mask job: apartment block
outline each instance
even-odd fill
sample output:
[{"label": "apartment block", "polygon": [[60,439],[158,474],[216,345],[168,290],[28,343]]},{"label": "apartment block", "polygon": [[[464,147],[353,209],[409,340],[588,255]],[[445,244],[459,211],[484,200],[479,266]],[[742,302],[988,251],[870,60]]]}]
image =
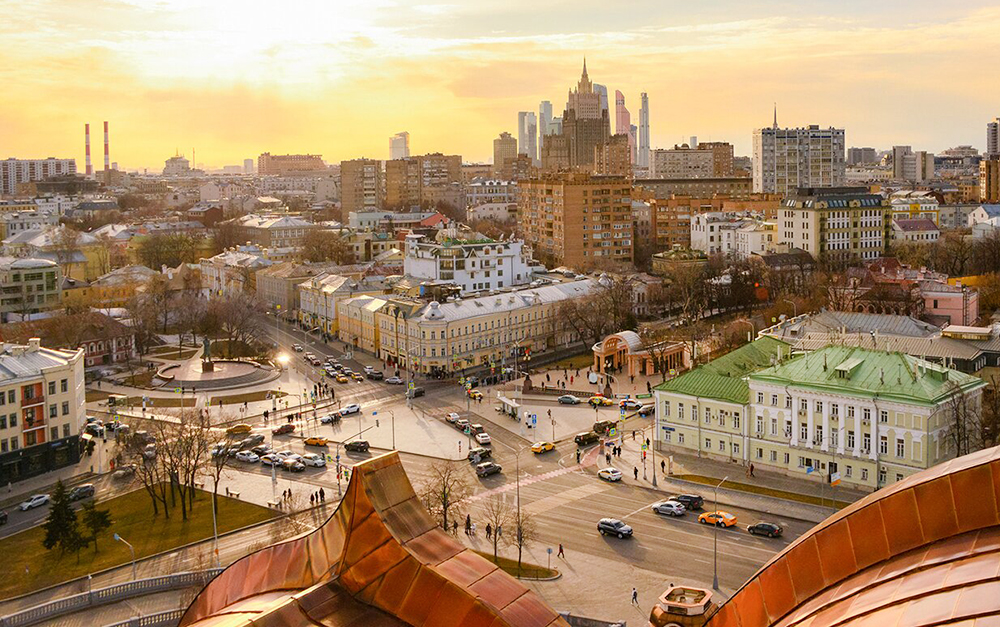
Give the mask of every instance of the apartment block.
[{"label": "apartment block", "polygon": [[357,159],[341,162],[341,207],[344,215],[350,212],[377,211],[383,208],[386,192],[382,165],[380,161],[368,159]]},{"label": "apartment block", "polygon": [[889,200],[878,194],[871,194],[867,188],[840,187],[836,188],[806,188],[787,195],[778,213],[778,229],[785,244],[806,251],[819,261],[841,264],[856,260],[871,260],[882,256],[886,249],[886,243],[891,235],[891,224]]},{"label": "apartment block", "polygon": [[769,128],[756,129],[753,138],[753,192],[789,194],[802,187],[836,187],[845,185],[846,174],[844,129],[829,128],[821,129],[817,124],[802,128],[778,128],[776,124]]},{"label": "apartment block", "polygon": [[18,185],[44,180],[53,177],[64,177],[76,175],[76,166],[75,159],[59,159],[50,157],[45,159],[21,159],[9,158],[5,160],[0,160],[0,194],[12,195],[18,192]]}]

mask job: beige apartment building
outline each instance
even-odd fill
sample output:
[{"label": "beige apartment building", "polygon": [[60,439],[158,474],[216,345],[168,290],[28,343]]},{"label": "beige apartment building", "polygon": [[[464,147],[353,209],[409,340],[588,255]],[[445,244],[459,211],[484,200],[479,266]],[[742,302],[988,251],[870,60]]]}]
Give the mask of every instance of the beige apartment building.
[{"label": "beige apartment building", "polygon": [[341,162],[341,201],[342,215],[346,215],[350,212],[375,211],[382,209],[385,201],[386,189],[381,161],[369,159],[356,159]]},{"label": "beige apartment building", "polygon": [[792,248],[798,248],[810,254],[817,260],[840,264],[855,260],[871,260],[882,256],[886,249],[886,243],[891,234],[891,225],[889,200],[880,195],[869,193],[867,188],[840,187],[836,188],[807,188],[787,196],[778,213],[778,231],[783,242]]},{"label": "beige apartment building", "polygon": [[981,202],[988,203],[1000,203],[1000,156],[994,155],[989,158],[980,161],[979,182],[979,198]]},{"label": "beige apartment building", "polygon": [[507,163],[516,159],[518,154],[517,139],[507,132],[502,132],[499,137],[493,140],[493,173],[498,176],[506,169]]},{"label": "beige apartment building", "polygon": [[603,261],[632,263],[633,259],[633,226],[631,206],[632,188],[628,177],[597,176],[579,172],[565,172],[557,174],[549,174],[523,181],[519,185],[518,219],[526,242],[531,245],[535,257],[550,267],[562,265],[585,269]]},{"label": "beige apartment building", "polygon": [[320,155],[305,154],[283,155],[272,155],[268,153],[262,153],[258,159],[258,174],[262,176],[269,175],[277,175],[282,176],[293,175],[297,173],[305,173],[309,174],[328,170]]}]

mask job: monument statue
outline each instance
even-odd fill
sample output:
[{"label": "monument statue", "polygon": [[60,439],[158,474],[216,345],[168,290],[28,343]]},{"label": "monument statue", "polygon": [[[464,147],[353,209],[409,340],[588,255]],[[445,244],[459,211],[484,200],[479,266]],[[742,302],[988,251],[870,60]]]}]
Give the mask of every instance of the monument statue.
[{"label": "monument statue", "polygon": [[211,362],[211,345],[210,340],[207,336],[203,338],[203,361]]}]

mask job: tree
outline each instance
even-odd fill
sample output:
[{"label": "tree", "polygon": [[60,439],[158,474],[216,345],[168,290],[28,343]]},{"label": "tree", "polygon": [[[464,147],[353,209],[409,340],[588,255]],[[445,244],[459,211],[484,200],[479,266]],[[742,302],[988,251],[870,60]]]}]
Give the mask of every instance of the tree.
[{"label": "tree", "polygon": [[527,513],[523,508],[519,507],[514,510],[512,519],[513,525],[513,536],[509,541],[518,549],[518,574],[520,574],[522,563],[522,556],[523,550],[527,548],[537,540],[537,527],[533,516]]},{"label": "tree", "polygon": [[353,248],[348,241],[344,239],[343,234],[328,230],[318,229],[311,229],[303,237],[301,247],[301,256],[305,261],[314,262],[327,262],[331,261],[339,265],[355,263],[355,257]]},{"label": "tree", "polygon": [[219,223],[214,230],[213,239],[213,248],[216,253],[220,253],[230,248],[235,248],[245,243],[245,241],[240,232],[240,228],[235,220],[231,220],[225,222]]},{"label": "tree", "polygon": [[76,552],[77,554],[90,542],[80,533],[79,524],[76,511],[72,507],[68,492],[61,481],[57,481],[51,497],[49,514],[43,526],[45,534],[42,544],[48,550],[58,547],[61,553]]},{"label": "tree", "polygon": [[472,494],[472,485],[464,465],[457,462],[447,461],[433,463],[430,468],[431,477],[421,490],[420,497],[427,511],[433,516],[440,516],[442,527],[447,530],[449,523],[449,514],[456,505]]},{"label": "tree", "polygon": [[489,540],[493,546],[494,562],[498,562],[498,547],[508,536],[502,536],[496,531],[505,526],[510,527],[513,513],[513,507],[499,494],[495,494],[487,502],[484,509],[484,515],[486,522],[494,531]]},{"label": "tree", "polygon": [[233,349],[235,345],[254,346],[257,338],[264,336],[263,329],[263,319],[258,301],[254,295],[238,292],[214,299],[209,303],[207,314],[217,320],[219,332],[227,339],[227,349],[229,358],[233,356]]},{"label": "tree", "polygon": [[149,268],[158,269],[163,266],[176,267],[183,263],[193,263],[197,261],[198,251],[198,242],[192,237],[183,233],[154,233],[141,241],[137,250],[137,254],[140,261]]},{"label": "tree", "polygon": [[97,539],[100,534],[111,527],[112,521],[110,511],[106,510],[98,509],[94,500],[83,504],[82,511],[83,512],[82,521],[84,526],[89,532],[89,538],[94,544],[95,554],[98,550],[98,544]]},{"label": "tree", "polygon": [[64,276],[71,276],[70,268],[80,248],[81,233],[66,225],[62,225],[57,231],[53,239],[53,244],[57,260],[61,267]]},{"label": "tree", "polygon": [[661,381],[665,381],[668,373],[668,357],[675,352],[676,342],[676,333],[665,325],[649,325],[640,329],[638,334],[644,350],[649,354],[655,367],[661,375]]}]

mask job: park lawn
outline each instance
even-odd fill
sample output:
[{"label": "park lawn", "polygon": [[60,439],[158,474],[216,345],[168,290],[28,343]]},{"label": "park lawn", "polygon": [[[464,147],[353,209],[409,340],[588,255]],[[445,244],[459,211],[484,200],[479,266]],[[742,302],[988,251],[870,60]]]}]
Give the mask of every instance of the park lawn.
[{"label": "park lawn", "polygon": [[87,403],[94,402],[103,401],[108,399],[111,393],[103,391],[94,390],[86,389],[86,395],[85,399]]},{"label": "park lawn", "polygon": [[[45,533],[40,526],[0,539],[0,554],[5,555],[4,576],[0,578],[0,598],[6,598],[87,575],[91,573],[130,562],[130,552],[126,545],[113,539],[113,534],[117,533],[134,546],[137,559],[165,551],[212,536],[211,493],[199,491],[187,521],[182,521],[179,506],[171,509],[169,520],[161,513],[154,519],[151,502],[145,491],[140,489],[98,503],[99,508],[110,510],[113,524],[99,539],[96,553],[92,544],[78,555],[68,554],[60,556],[57,549],[48,551],[41,545]],[[274,512],[260,506],[219,495],[219,534],[275,517]]]},{"label": "park lawn", "polygon": [[[148,406],[150,408],[178,408],[182,406],[179,393],[177,397],[151,397]],[[127,405],[132,408],[141,408],[143,400],[141,396],[130,396],[127,400]],[[197,399],[191,397],[189,393],[184,396],[183,403],[183,407],[195,407]]]},{"label": "park lawn", "polygon": [[[175,358],[178,353],[178,349],[177,345],[161,345],[153,348],[147,351],[147,354],[153,356],[160,356],[166,358]],[[181,354],[188,353],[188,358],[198,352],[198,347],[192,347],[188,345],[183,345],[181,349]]]},{"label": "park lawn", "polygon": [[[553,370],[564,370],[589,369],[593,367],[594,363],[594,359],[592,354],[587,353],[570,357],[539,367],[538,370],[542,372]],[[528,365],[524,367],[530,367],[530,363]]]},{"label": "park lawn", "polygon": [[548,568],[522,561],[519,575],[517,560],[499,556],[495,561],[492,552],[476,551],[477,554],[494,563],[507,573],[515,577],[521,577],[531,579],[547,579],[552,578],[559,574],[557,570]]},{"label": "park lawn", "polygon": [[213,397],[210,402],[210,406],[218,406],[221,400],[222,405],[233,404],[240,404],[246,402],[254,402],[268,399],[268,394],[273,398],[279,398],[287,395],[287,393],[275,390],[260,390],[241,394],[218,397]]},{"label": "park lawn", "polygon": [[[771,497],[797,501],[813,505],[829,507],[840,509],[849,506],[850,502],[834,500],[832,492],[828,492],[824,495],[811,495],[775,489],[755,484],[750,484],[731,481],[726,481],[725,486],[730,489],[734,489],[750,493],[759,494]],[[672,475],[672,477],[711,486],[719,483],[717,478],[686,474]],[[708,506],[708,499],[706,499],[706,509]],[[831,491],[837,489],[831,487]]]}]

